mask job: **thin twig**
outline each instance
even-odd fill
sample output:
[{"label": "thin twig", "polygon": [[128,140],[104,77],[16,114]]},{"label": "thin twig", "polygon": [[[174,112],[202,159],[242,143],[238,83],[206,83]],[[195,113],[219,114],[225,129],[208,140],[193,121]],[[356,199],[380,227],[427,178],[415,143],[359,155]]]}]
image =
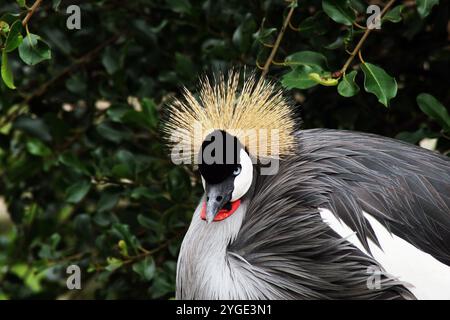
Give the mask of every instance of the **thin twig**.
[{"label": "thin twig", "polygon": [[362,56],[362,50],[359,50],[358,53],[359,61],[360,59],[361,63],[365,64],[365,62]]},{"label": "thin twig", "polygon": [[279,33],[269,56],[263,68],[262,75],[264,78],[267,74],[274,58],[279,47],[285,32],[288,26],[296,6],[295,4],[296,0],[292,0],[294,1],[290,1],[291,6],[289,11],[284,21],[282,28]]},{"label": "thin twig", "polygon": [[28,22],[37,9],[40,5],[43,0],[36,0],[35,2],[29,10],[27,14],[23,20],[22,23],[23,26],[25,26],[29,23]]},{"label": "thin twig", "polygon": [[[344,74],[351,63],[360,50],[362,46],[366,40],[373,29],[369,28],[367,28],[363,35],[345,63],[343,67],[339,71],[334,74],[334,77],[338,78],[342,76]],[[391,6],[392,6],[395,1],[396,0],[390,0],[383,9],[380,14],[380,20]]]}]

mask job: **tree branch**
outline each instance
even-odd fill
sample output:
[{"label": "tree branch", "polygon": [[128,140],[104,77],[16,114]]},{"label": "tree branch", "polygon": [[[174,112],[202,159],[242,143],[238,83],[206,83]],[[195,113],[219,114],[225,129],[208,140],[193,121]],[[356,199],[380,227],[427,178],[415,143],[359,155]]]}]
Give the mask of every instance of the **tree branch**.
[{"label": "tree branch", "polygon": [[27,14],[23,20],[22,23],[23,26],[26,26],[28,22],[37,9],[39,7],[43,0],[36,0],[35,2],[29,10]]},{"label": "tree branch", "polygon": [[268,58],[263,68],[262,73],[262,77],[265,77],[267,74],[277,51],[279,47],[285,32],[290,22],[290,20],[292,16],[295,9],[297,0],[291,0],[290,3],[291,6],[287,16],[286,17],[283,23],[282,29],[281,29],[279,34],[278,35],[274,45]]},{"label": "tree branch", "polygon": [[[337,72],[333,75],[336,79],[340,77],[344,74],[351,63],[360,50],[366,40],[373,29],[367,28],[363,35],[345,63],[343,67]],[[380,21],[382,20],[381,19],[387,11],[393,4],[396,0],[390,0],[383,9],[380,14]]]}]

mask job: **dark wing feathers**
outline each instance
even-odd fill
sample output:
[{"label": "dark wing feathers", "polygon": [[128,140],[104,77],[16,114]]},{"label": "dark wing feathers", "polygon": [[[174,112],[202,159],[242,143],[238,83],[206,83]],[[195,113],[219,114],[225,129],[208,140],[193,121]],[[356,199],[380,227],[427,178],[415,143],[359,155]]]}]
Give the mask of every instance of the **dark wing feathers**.
[{"label": "dark wing feathers", "polygon": [[334,299],[405,298],[414,298],[404,285],[387,274],[383,274],[383,285],[381,290],[367,289],[367,267],[380,267],[373,257],[366,255],[331,229],[320,217],[318,208],[328,207],[354,231],[368,250],[368,238],[377,243],[376,236],[362,212],[369,213],[395,234],[450,266],[450,160],[433,152],[398,141],[373,135],[341,131],[317,129],[300,131],[298,135],[299,146],[298,153],[281,161],[279,173],[272,176],[259,176],[241,228],[234,242],[230,244],[229,252],[243,259],[242,268],[252,267],[254,272],[278,298],[330,298]]},{"label": "dark wing feathers", "polygon": [[[242,226],[235,240],[230,244],[228,251],[234,257],[243,257],[234,261],[244,268],[251,266],[253,274],[267,284],[266,289],[273,292],[272,298],[358,299],[414,298],[401,282],[383,272],[381,280],[383,284],[379,289],[368,288],[368,268],[382,269],[372,257],[365,254],[335,232],[321,219],[318,208],[329,206],[338,208],[340,217],[353,226],[360,236],[375,238],[373,231],[361,212],[373,205],[378,208],[379,195],[371,193],[377,189],[373,184],[375,172],[355,177],[354,170],[365,171],[365,164],[355,160],[361,154],[358,148],[349,148],[344,144],[325,143],[321,138],[322,131],[302,131],[299,137],[300,148],[297,154],[282,160],[278,174],[271,176],[259,176],[255,184]],[[354,192],[347,189],[357,183],[364,183],[364,200],[369,205],[363,205]],[[391,220],[390,215],[379,212],[384,221]],[[344,154],[348,156],[350,163],[343,159]]]},{"label": "dark wing feathers", "polygon": [[[393,233],[433,256],[445,264],[450,265],[450,159],[436,153],[399,141],[370,134],[357,133],[346,131],[314,129],[299,132],[300,153],[309,153],[319,173],[317,178],[330,189],[327,206],[350,227],[355,230],[364,246],[368,249],[367,238],[377,242],[376,237],[362,213],[364,211],[372,215]],[[300,167],[297,174],[303,174]]]}]

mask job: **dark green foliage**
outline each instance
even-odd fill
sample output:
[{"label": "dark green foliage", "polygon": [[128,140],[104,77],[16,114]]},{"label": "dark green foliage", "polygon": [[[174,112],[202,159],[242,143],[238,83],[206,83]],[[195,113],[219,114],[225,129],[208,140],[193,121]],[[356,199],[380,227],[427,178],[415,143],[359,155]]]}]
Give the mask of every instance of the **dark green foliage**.
[{"label": "dark green foliage", "polygon": [[[6,203],[9,218],[0,212],[0,298],[173,298],[177,254],[192,213],[202,192],[196,173],[191,168],[174,166],[163,143],[160,128],[165,103],[180,92],[181,85],[195,90],[198,74],[212,72],[233,66],[254,68],[265,63],[290,4],[280,0],[252,1],[143,0],[127,1],[44,1],[28,21],[28,33],[21,23],[26,15],[25,2],[9,0],[0,4],[0,49],[1,53],[0,110],[0,195]],[[335,78],[335,72],[341,69],[348,57],[345,49],[352,51],[364,31],[351,25],[354,20],[365,27],[365,1],[337,1],[301,0],[298,4],[277,54],[268,76],[290,90],[286,94],[302,105],[298,108],[305,127],[326,127],[372,132],[416,143],[425,138],[438,138],[437,150],[448,154],[450,120],[446,109],[449,105],[447,35],[448,1],[418,1],[418,6],[393,7],[383,21],[381,30],[372,32],[362,47],[365,66],[356,57],[344,75]],[[66,266],[78,263],[82,271],[82,291],[68,291],[66,287]],[[73,3],[81,7],[81,30],[67,30],[65,9]]]}]

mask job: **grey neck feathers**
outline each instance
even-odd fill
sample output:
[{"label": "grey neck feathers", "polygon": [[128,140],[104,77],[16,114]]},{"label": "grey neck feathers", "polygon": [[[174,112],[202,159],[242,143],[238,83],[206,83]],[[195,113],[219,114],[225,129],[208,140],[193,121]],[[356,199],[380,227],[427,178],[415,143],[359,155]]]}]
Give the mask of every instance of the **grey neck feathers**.
[{"label": "grey neck feathers", "polygon": [[[182,299],[255,299],[259,297],[255,294],[258,290],[249,290],[250,284],[259,282],[254,275],[250,265],[238,254],[228,251],[229,247],[237,237],[241,228],[251,196],[257,179],[255,178],[246,196],[241,199],[241,204],[234,214],[222,221],[208,224],[199,217],[204,199],[203,197],[194,213],[190,226],[186,234],[181,247],[177,265],[177,282],[176,299]],[[255,171],[254,177],[258,176]]]}]

